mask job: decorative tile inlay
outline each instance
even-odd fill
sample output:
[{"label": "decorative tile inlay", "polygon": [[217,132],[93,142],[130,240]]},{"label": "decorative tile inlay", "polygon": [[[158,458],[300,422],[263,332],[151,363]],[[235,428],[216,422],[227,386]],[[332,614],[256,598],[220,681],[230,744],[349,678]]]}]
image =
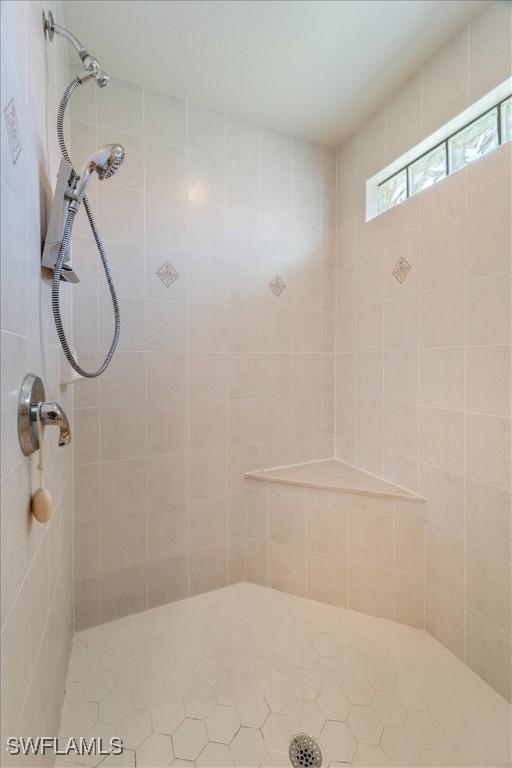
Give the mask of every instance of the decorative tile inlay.
[{"label": "decorative tile inlay", "polygon": [[169,261],[165,261],[155,273],[161,281],[167,288],[171,286],[179,276],[179,274],[174,267]]},{"label": "decorative tile inlay", "polygon": [[285,289],[286,285],[280,275],[276,274],[272,279],[268,286],[272,291],[276,297],[279,297]]},{"label": "decorative tile inlay", "polygon": [[407,276],[411,268],[411,264],[404,258],[400,257],[397,262],[394,268],[392,273],[395,278],[398,282],[403,283]]},{"label": "decorative tile inlay", "polygon": [[21,139],[19,131],[17,116],[15,106],[14,99],[11,99],[4,109],[4,113],[12,160],[13,165],[15,164],[21,152]]}]

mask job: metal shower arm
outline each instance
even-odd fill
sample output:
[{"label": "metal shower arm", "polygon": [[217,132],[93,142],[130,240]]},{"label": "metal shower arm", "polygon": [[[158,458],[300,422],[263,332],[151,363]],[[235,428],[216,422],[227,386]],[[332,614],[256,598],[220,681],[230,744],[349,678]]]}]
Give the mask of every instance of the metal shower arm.
[{"label": "metal shower arm", "polygon": [[50,10],[46,15],[43,10],[43,27],[45,34],[47,34],[50,41],[52,41],[55,33],[67,40],[73,47],[80,58],[87,73],[94,78],[100,87],[108,86],[108,75],[101,71],[98,60],[87,51],[75,35],[65,28],[55,23],[53,15]]}]

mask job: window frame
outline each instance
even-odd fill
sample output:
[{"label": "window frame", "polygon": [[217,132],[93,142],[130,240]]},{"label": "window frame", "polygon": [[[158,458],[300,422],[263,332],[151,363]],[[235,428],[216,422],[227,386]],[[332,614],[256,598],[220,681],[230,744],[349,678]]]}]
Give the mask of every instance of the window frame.
[{"label": "window frame", "polygon": [[[460,112],[452,117],[445,123],[411,147],[379,170],[374,170],[371,176],[366,178],[365,189],[365,196],[366,200],[364,220],[367,222],[413,197],[410,187],[407,195],[401,202],[387,208],[379,208],[379,186],[423,157],[440,146],[446,146],[445,153],[448,146],[448,140],[492,110],[500,106],[498,115],[499,147],[512,139],[512,134],[505,132],[503,123],[506,104],[508,109],[509,99],[512,95],[512,76],[504,80]],[[440,177],[430,188],[455,172],[452,168],[446,176]],[[409,171],[405,177],[409,182]]]},{"label": "window frame", "polygon": [[466,166],[462,166],[453,170],[450,165],[449,141],[488,114],[496,110],[497,146],[492,148],[490,152],[512,139],[506,139],[502,142],[502,105],[509,100],[512,96],[509,95],[490,107],[486,109],[456,130],[447,135],[444,139],[431,146],[419,155],[415,157],[382,180],[377,185],[377,200],[380,201],[379,191],[381,187],[395,177],[405,171],[406,175],[406,194],[405,199],[394,205],[379,211],[377,215],[380,215],[402,203],[424,190],[419,190],[411,195],[410,186],[410,169],[412,165],[440,147],[444,146],[445,154],[446,174],[440,179],[432,184],[429,188]]}]

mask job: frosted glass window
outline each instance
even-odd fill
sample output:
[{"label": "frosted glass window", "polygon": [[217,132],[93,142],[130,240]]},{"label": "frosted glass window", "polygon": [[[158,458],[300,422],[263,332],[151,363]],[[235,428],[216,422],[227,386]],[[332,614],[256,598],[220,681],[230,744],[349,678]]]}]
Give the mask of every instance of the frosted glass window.
[{"label": "frosted glass window", "polygon": [[[412,151],[403,158],[409,160],[401,168],[398,161],[379,174],[387,180],[376,184],[374,178],[367,181],[367,210],[368,220],[386,211],[418,193],[434,185],[449,175],[490,152],[507,141],[512,141],[512,96],[508,96],[495,106],[462,127],[455,133],[449,134],[449,124],[443,130],[446,137],[426,152],[411,160]],[[439,136],[439,131],[432,135],[432,141]],[[421,149],[426,145],[422,142]]]},{"label": "frosted glass window", "polygon": [[448,140],[450,171],[455,171],[481,157],[498,146],[497,113],[496,107],[464,128]]},{"label": "frosted glass window", "polygon": [[502,103],[501,108],[501,134],[502,142],[512,140],[512,96]]},{"label": "frosted glass window", "polygon": [[378,191],[379,195],[379,213],[383,212],[405,200],[407,197],[407,181],[406,170],[404,169],[396,174],[386,181],[379,185]]},{"label": "frosted glass window", "polygon": [[446,160],[446,150],[444,142],[420,158],[409,166],[409,194],[412,195],[431,186],[443,178],[447,175]]}]

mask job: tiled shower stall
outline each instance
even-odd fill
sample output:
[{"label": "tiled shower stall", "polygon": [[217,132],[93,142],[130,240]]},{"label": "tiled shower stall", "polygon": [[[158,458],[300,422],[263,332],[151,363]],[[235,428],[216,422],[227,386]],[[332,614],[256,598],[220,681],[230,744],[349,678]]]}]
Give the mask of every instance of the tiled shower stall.
[{"label": "tiled shower stall", "polygon": [[[57,733],[73,630],[78,632],[68,691],[85,682],[80,677],[96,641],[105,654],[128,653],[127,626],[142,632],[142,618],[122,619],[149,609],[148,624],[161,630],[182,616],[189,631],[208,631],[182,599],[246,581],[254,583],[195,599],[213,623],[217,604],[234,627],[238,610],[251,625],[249,602],[254,599],[258,639],[274,621],[280,644],[292,625],[277,616],[289,610],[304,633],[314,620],[338,627],[330,607],[293,601],[302,597],[409,625],[378,630],[418,666],[424,649],[458,682],[464,677],[447,649],[509,702],[512,695],[511,628],[511,142],[383,214],[366,221],[366,180],[512,75],[511,5],[491,1],[336,150],[285,134],[113,76],[108,92],[85,86],[74,95],[67,131],[76,166],[94,147],[117,140],[126,147],[126,162],[108,183],[91,182],[88,195],[98,215],[120,301],[122,328],[119,348],[108,371],[98,379],[59,387],[59,347],[52,323],[48,275],[40,276],[40,254],[58,161],[53,127],[58,100],[72,71],[59,46],[46,47],[40,30],[41,2],[2,2],[2,110],[15,107],[22,151],[17,157],[4,131],[2,141],[2,739],[16,730]],[[36,467],[19,451],[15,413],[20,381],[29,369],[44,376],[48,394],[62,402],[72,419],[73,448],[48,447],[46,462],[57,513],[43,529],[28,511]],[[84,365],[102,358],[111,336],[111,305],[88,232],[79,218],[73,244],[73,263],[81,283],[63,291],[73,343]],[[386,481],[375,494],[253,476],[268,468],[335,459],[363,469],[368,483]],[[368,616],[355,616],[350,632],[370,646]],[[428,633],[406,654],[413,627]],[[254,584],[293,594],[295,598],[256,591]]]}]

